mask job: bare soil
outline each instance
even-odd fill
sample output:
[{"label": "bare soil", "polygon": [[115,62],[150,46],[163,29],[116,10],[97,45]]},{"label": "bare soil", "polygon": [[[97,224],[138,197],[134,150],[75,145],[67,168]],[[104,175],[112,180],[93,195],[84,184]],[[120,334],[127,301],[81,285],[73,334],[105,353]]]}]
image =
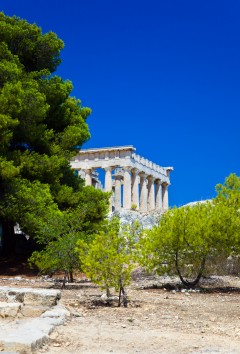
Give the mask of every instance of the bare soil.
[{"label": "bare soil", "polygon": [[[164,353],[240,353],[240,277],[214,277],[206,279],[201,283],[201,288],[190,292],[180,288],[177,283],[177,279],[148,277],[141,273],[136,272],[133,283],[128,289],[129,304],[127,308],[119,307],[114,303],[108,306],[102,303],[101,298],[103,291],[80,275],[75,284],[67,284],[66,289],[62,290],[62,297],[61,302],[71,311],[71,316],[65,325],[59,327],[51,335],[51,341],[36,353],[61,354],[77,353],[90,354],[102,354],[115,353],[128,354],[139,353],[143,354]],[[51,279],[45,279],[34,274],[28,275],[24,273],[4,274],[0,273],[0,285],[24,287],[61,288],[61,283]]]}]

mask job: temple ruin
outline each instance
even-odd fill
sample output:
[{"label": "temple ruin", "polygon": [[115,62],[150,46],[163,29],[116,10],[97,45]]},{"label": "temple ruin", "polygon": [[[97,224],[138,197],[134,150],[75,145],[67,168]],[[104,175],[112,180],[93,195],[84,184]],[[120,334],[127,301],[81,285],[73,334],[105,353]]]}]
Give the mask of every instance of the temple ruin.
[{"label": "temple ruin", "polygon": [[[90,185],[102,189],[107,192],[112,192],[110,203],[111,210],[130,209],[135,209],[141,212],[147,212],[156,210],[163,211],[168,209],[168,187],[170,184],[170,172],[174,169],[171,167],[162,167],[136,154],[136,149],[130,145],[128,146],[121,146],[101,148],[96,148],[80,150],[76,156],[71,161],[72,168],[77,171],[80,176],[85,179],[85,184]],[[100,168],[105,171],[104,185],[103,187],[96,170]]]}]

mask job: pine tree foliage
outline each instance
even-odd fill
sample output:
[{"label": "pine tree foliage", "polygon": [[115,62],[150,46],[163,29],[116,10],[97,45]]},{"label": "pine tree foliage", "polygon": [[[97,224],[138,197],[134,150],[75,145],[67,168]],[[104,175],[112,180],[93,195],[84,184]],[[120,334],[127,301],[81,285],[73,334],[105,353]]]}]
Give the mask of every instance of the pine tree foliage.
[{"label": "pine tree foliage", "polygon": [[162,218],[158,226],[147,232],[141,240],[141,247],[142,251],[140,261],[148,270],[154,270],[159,274],[178,274],[183,284],[189,287],[197,285],[204,273],[207,260],[223,253],[227,256],[231,253],[238,242],[240,229],[239,220],[239,216],[232,212],[232,209],[223,203],[203,202],[192,206],[170,209]]},{"label": "pine tree foliage", "polygon": [[[3,225],[18,222],[22,230],[31,236],[37,237],[40,233],[40,228],[52,215],[53,220],[60,212],[83,208],[88,209],[88,198],[91,202],[94,192],[90,189],[83,190],[83,181],[74,174],[70,167],[69,159],[76,154],[76,147],[80,147],[89,139],[90,135],[86,120],[91,112],[90,108],[83,107],[80,100],[70,95],[73,87],[70,81],[65,81],[54,73],[61,61],[60,53],[64,46],[63,42],[52,32],[43,34],[41,28],[17,17],[9,17],[1,12],[0,17],[0,220]],[[96,192],[96,210],[99,220],[103,218],[107,211],[105,195],[98,197],[100,192]]]}]

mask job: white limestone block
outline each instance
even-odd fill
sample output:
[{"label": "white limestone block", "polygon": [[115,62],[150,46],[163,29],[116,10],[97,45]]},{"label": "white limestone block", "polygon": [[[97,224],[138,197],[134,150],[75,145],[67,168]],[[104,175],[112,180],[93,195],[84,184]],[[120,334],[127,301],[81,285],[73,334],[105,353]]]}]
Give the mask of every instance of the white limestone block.
[{"label": "white limestone block", "polygon": [[1,318],[5,318],[9,317],[14,318],[17,316],[20,311],[22,304],[20,303],[16,303],[0,302],[0,316]]}]

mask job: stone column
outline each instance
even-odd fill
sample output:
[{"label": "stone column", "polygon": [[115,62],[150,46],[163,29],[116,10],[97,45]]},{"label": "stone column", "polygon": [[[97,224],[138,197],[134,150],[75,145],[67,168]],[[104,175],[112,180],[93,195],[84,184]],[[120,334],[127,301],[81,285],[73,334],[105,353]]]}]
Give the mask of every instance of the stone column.
[{"label": "stone column", "polygon": [[123,201],[123,205],[124,209],[131,209],[131,173],[131,167],[124,167],[124,184],[123,197],[124,195]]},{"label": "stone column", "polygon": [[115,210],[120,210],[121,208],[121,182],[122,176],[118,175],[116,176],[115,177],[115,201],[114,206],[115,204]]},{"label": "stone column", "polygon": [[87,186],[91,186],[92,184],[92,170],[90,169],[86,169],[85,172],[85,185]]},{"label": "stone column", "polygon": [[[112,193],[112,167],[106,167],[105,170],[105,180],[104,191],[106,192],[110,192]],[[109,199],[109,209],[111,213],[112,211],[112,195],[111,195]]]},{"label": "stone column", "polygon": [[146,179],[147,175],[143,173],[141,173],[139,174],[140,178],[140,211],[145,212],[147,212],[147,181]]},{"label": "stone column", "polygon": [[154,180],[153,176],[148,176],[148,187],[147,185],[148,189],[148,211],[154,210],[155,208],[155,197],[154,193],[155,195],[154,186]]},{"label": "stone column", "polygon": [[162,185],[162,206],[163,210],[167,210],[168,208],[168,185],[165,181]]},{"label": "stone column", "polygon": [[162,188],[161,181],[159,178],[158,181],[157,179],[155,183],[156,185],[156,195],[155,202],[156,210],[162,210]]},{"label": "stone column", "polygon": [[112,167],[107,167],[103,170],[105,170],[105,180],[104,191],[107,192],[112,192]]},{"label": "stone column", "polygon": [[133,169],[132,172],[132,204],[137,206],[136,209],[139,210],[139,183],[138,172],[140,172],[136,169]]}]

